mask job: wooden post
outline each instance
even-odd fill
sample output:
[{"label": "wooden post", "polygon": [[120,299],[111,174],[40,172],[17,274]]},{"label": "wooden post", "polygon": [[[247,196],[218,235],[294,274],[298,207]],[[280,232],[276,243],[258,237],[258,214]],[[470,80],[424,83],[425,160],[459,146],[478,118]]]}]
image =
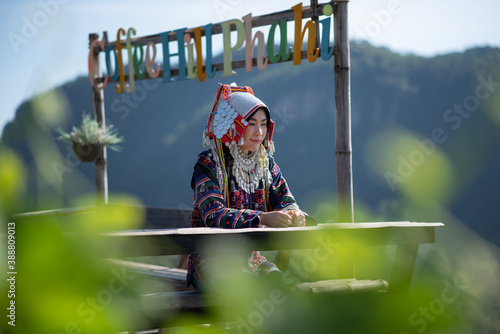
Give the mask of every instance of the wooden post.
[{"label": "wooden post", "polygon": [[[334,20],[335,74],[335,105],[336,117],[335,121],[336,131],[336,164],[338,207],[338,216],[339,222],[354,222],[353,203],[352,170],[351,127],[350,78],[350,57],[348,31],[348,18],[347,1],[340,1],[335,4],[334,16]],[[354,277],[354,254],[345,254],[341,254],[340,273],[341,277]]]},{"label": "wooden post", "polygon": [[[106,147],[103,147],[95,162],[96,176],[97,204],[108,204],[108,193],[107,170],[107,152]],[[105,119],[104,96],[103,90],[98,88],[99,80],[95,80],[92,88],[93,106],[95,119],[98,121],[101,127],[106,127]],[[97,50],[92,56],[93,72],[91,75],[95,78],[99,78],[101,74],[99,60],[99,54]],[[94,41],[98,39],[98,34],[89,34],[89,46]]]},{"label": "wooden post", "polygon": [[353,209],[352,180],[352,160],[351,137],[351,114],[350,91],[350,64],[349,45],[347,19],[347,2],[342,1],[336,4],[337,8],[334,19],[335,53],[335,95],[336,125],[336,155],[337,177],[337,189],[339,209],[339,221],[344,222],[354,222]]},{"label": "wooden post", "polygon": [[418,252],[419,244],[399,244],[397,248],[393,264],[393,268],[391,274],[389,288],[388,292],[391,294],[407,294],[409,291]]},{"label": "wooden post", "polygon": [[310,6],[312,11],[312,15],[311,18],[316,24],[316,48],[319,48],[321,44],[320,43],[320,35],[319,12],[318,0],[311,0],[310,2]]}]

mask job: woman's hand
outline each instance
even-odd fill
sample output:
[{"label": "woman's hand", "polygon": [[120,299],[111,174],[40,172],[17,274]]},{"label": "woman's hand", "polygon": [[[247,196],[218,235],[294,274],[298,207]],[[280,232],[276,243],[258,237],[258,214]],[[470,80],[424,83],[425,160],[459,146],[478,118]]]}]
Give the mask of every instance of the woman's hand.
[{"label": "woman's hand", "polygon": [[300,210],[287,210],[285,211],[280,211],[264,212],[259,215],[261,224],[270,227],[280,227],[305,226],[305,217],[304,213]]},{"label": "woman's hand", "polygon": [[305,214],[300,210],[289,210],[284,212],[287,212],[292,218],[292,223],[290,226],[298,227],[305,226],[306,224],[305,218]]},{"label": "woman's hand", "polygon": [[293,221],[293,217],[289,214],[283,211],[274,211],[270,212],[262,212],[259,216],[261,225],[267,226],[270,227],[287,227],[291,226]]}]

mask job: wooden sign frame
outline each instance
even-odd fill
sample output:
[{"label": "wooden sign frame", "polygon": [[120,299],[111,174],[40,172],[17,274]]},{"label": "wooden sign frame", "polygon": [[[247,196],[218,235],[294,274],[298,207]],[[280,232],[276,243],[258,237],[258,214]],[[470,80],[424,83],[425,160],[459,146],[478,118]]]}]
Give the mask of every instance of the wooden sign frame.
[{"label": "wooden sign frame", "polygon": [[[334,31],[334,47],[335,113],[335,127],[336,135],[335,144],[337,188],[339,215],[338,220],[342,222],[354,222],[353,209],[352,162],[351,127],[350,71],[350,57],[348,29],[348,0],[340,0],[322,4],[318,4],[317,0],[311,0],[311,6],[302,7],[302,18],[309,18],[316,23],[325,6],[329,5],[333,9]],[[102,41],[97,44],[98,34],[89,34],[89,45],[91,49],[89,56],[89,75],[92,85],[93,106],[96,120],[105,128],[105,115],[103,85],[106,79],[102,75],[99,60],[99,53],[105,51],[108,46],[116,46],[116,42],[107,42],[107,32],[104,32]],[[99,203],[108,203],[107,154],[105,146],[95,163],[96,169],[96,184]],[[259,27],[269,25],[279,20],[291,21],[295,19],[295,11],[291,9],[260,16],[252,17],[252,27]],[[161,43],[161,34],[157,34],[131,39],[131,42],[146,45],[150,43]],[[211,25],[212,29],[211,34],[214,35],[222,33],[222,27],[220,23]],[[245,60],[236,60],[231,62],[233,68],[245,68]],[[319,24],[316,24],[316,46],[319,47]],[[176,32],[170,32],[168,36],[169,42],[177,39]],[[179,76],[179,69],[171,69],[170,76]],[[218,71],[223,70],[224,63],[212,65]],[[301,50],[301,59],[307,59],[307,52]],[[190,34],[194,37],[193,29],[186,29],[186,33]],[[256,67],[257,59],[252,58],[252,65]],[[165,77],[163,70],[159,73],[159,77]],[[235,24],[231,24],[231,30],[236,30]],[[293,61],[293,55],[286,61]],[[126,75],[125,80],[131,79]],[[206,31],[201,31],[204,36]]]}]

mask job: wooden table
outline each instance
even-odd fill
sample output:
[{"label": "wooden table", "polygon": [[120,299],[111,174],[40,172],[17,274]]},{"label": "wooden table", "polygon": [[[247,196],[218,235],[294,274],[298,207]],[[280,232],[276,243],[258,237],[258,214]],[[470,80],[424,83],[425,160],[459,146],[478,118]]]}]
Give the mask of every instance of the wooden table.
[{"label": "wooden table", "polygon": [[441,223],[391,222],[377,222],[373,223],[326,223],[311,227],[226,229],[220,228],[178,228],[118,231],[107,233],[101,236],[107,242],[120,244],[119,254],[124,257],[187,254],[195,252],[207,252],[214,253],[228,250],[215,245],[238,244],[239,248],[246,250],[279,250],[310,249],[324,247],[328,245],[349,243],[353,241],[364,246],[389,245],[397,245],[396,255],[393,263],[389,287],[389,292],[408,292],[410,285],[419,245],[427,243],[435,243],[435,228],[445,226]]}]

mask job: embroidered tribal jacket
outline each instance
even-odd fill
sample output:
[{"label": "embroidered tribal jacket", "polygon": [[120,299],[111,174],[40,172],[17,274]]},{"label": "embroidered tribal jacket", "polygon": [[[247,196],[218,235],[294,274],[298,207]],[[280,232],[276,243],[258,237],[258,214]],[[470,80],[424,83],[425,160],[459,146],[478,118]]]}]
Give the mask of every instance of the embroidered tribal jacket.
[{"label": "embroidered tribal jacket", "polygon": [[[191,227],[249,228],[256,217],[267,208],[271,211],[298,209],[296,202],[278,166],[269,155],[269,168],[272,178],[272,183],[264,196],[263,180],[251,195],[240,189],[232,172],[233,159],[230,154],[225,154],[229,185],[228,204],[225,200],[219,187],[216,175],[216,166],[211,151],[207,150],[199,153],[194,169],[191,185],[194,191],[194,207],[191,222]],[[248,267],[255,275],[263,275],[278,268],[262,256],[259,251],[253,251],[248,258]],[[191,284],[192,274],[195,270],[203,281],[203,273],[212,260],[210,255],[204,254],[202,259],[198,254],[191,254],[188,264],[187,285]],[[267,205],[263,202],[268,199]]]}]

